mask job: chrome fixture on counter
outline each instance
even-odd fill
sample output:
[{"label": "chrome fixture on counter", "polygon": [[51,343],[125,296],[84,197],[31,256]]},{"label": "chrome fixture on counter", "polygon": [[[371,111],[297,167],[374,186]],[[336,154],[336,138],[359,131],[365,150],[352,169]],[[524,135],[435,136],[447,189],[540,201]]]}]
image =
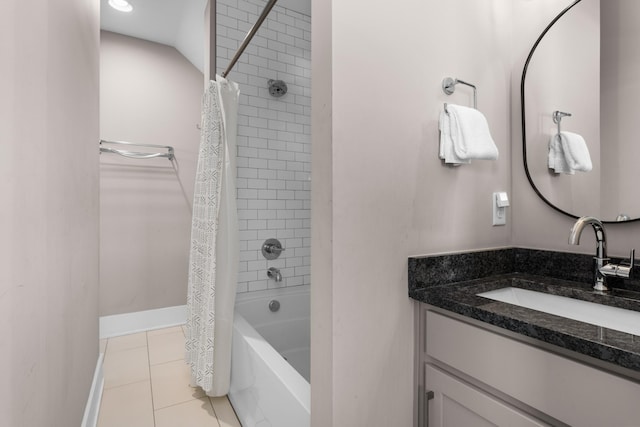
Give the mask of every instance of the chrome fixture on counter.
[{"label": "chrome fixture on counter", "polygon": [[571,229],[569,239],[569,244],[574,245],[579,245],[580,237],[585,226],[591,225],[595,232],[597,244],[596,248],[594,280],[594,290],[601,292],[608,291],[606,284],[606,277],[617,277],[628,278],[632,275],[634,264],[635,249],[631,249],[629,265],[617,264],[611,264],[607,256],[606,245],[606,235],[604,227],[601,221],[596,218],[588,216],[583,216],[576,221]]},{"label": "chrome fixture on counter", "polygon": [[617,216],[615,221],[618,222],[622,222],[629,221],[631,220],[630,216],[623,213],[622,213]]},{"label": "chrome fixture on counter", "polygon": [[266,240],[263,244],[261,250],[264,257],[269,260],[277,259],[280,255],[285,249],[280,242],[280,241],[274,238]]},{"label": "chrome fixture on counter", "polygon": [[274,279],[277,283],[282,281],[282,276],[279,268],[271,267],[267,270],[267,275],[270,279]]}]

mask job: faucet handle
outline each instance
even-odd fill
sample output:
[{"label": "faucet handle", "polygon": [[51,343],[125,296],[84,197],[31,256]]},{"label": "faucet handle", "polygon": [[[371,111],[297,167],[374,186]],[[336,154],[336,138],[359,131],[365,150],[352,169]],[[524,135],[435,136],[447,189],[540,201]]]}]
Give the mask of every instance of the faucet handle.
[{"label": "faucet handle", "polygon": [[621,277],[630,278],[633,274],[633,270],[635,262],[635,249],[631,249],[630,254],[629,265],[622,265],[622,262],[618,269],[617,275]]},{"label": "faucet handle", "polygon": [[268,260],[273,260],[278,258],[285,249],[279,240],[272,238],[266,240],[263,244],[261,250],[263,256]]},{"label": "faucet handle", "polygon": [[633,275],[633,270],[635,262],[635,249],[631,249],[629,260],[629,264],[623,264],[622,262],[619,264],[606,264],[598,269],[603,276],[612,276],[624,278],[631,278]]},{"label": "faucet handle", "polygon": [[615,273],[617,277],[627,278],[631,278],[633,274],[634,263],[635,253],[635,249],[631,249],[630,256],[629,264],[627,265],[621,262],[617,267]]}]

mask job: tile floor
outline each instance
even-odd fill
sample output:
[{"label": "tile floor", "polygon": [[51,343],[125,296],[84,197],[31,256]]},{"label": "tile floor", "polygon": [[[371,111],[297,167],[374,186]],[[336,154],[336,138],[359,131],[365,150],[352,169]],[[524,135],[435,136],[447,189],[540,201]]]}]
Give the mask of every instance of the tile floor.
[{"label": "tile floor", "polygon": [[212,398],[205,396],[202,390],[189,387],[189,370],[184,361],[184,331],[180,326],[118,337],[100,341],[104,354],[104,388],[98,422],[98,427],[242,427],[226,397]]}]

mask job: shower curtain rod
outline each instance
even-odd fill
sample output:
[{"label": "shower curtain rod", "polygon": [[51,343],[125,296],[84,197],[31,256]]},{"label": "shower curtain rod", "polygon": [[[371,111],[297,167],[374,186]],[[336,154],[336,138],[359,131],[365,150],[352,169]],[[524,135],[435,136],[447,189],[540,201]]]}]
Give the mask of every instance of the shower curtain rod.
[{"label": "shower curtain rod", "polygon": [[236,53],[232,59],[226,70],[222,73],[222,77],[226,77],[233,68],[236,63],[260,27],[275,4],[276,4],[277,0],[269,0],[268,4],[266,5],[257,21],[245,37],[241,45]]}]

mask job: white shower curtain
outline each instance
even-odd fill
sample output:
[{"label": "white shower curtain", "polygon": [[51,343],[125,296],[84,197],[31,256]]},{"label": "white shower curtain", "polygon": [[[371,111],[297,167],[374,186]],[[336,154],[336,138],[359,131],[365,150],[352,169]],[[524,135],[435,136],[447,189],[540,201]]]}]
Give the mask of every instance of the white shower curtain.
[{"label": "white shower curtain", "polygon": [[237,84],[216,75],[216,81],[210,81],[203,96],[200,148],[195,181],[188,283],[186,342],[186,361],[190,365],[192,386],[200,386],[208,396],[222,396],[228,393],[230,378],[232,328],[239,257],[236,200],[236,142],[239,89]]}]

